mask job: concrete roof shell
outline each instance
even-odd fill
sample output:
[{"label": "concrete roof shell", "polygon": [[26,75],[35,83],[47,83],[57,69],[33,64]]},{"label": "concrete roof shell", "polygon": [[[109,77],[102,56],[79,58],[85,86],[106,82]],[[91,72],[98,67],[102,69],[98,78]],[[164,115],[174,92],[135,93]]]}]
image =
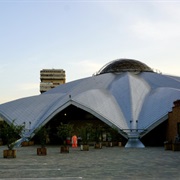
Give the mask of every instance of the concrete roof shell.
[{"label": "concrete roof shell", "polygon": [[175,100],[180,99],[180,77],[159,74],[152,72],[125,72],[121,73],[107,73],[94,76],[70,82],[59,86],[42,94],[35,96],[20,99],[6,103],[0,105],[0,116],[4,118],[8,122],[12,122],[14,119],[17,124],[25,123],[26,131],[24,135],[26,137],[32,137],[34,130],[50,121],[53,117],[71,104],[91,113],[107,124],[114,125],[119,129],[123,136],[127,137],[131,136],[131,130],[133,129],[141,137],[143,136],[167,118],[168,113],[171,109]]}]

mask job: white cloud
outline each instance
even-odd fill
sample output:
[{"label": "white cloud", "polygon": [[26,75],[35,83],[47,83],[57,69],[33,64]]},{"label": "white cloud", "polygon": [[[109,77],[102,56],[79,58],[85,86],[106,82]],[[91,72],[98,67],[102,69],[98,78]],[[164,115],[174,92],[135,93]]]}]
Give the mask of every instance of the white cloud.
[{"label": "white cloud", "polygon": [[104,64],[96,62],[93,61],[95,60],[83,60],[81,61],[68,63],[68,67],[66,69],[66,74],[68,78],[67,81],[70,79],[73,80],[80,79],[85,77],[89,77],[91,76],[99,70]]},{"label": "white cloud", "polygon": [[147,20],[143,21],[140,21],[133,25],[132,24],[132,28],[134,32],[139,38],[153,40],[167,40],[171,39],[171,40],[176,38],[180,38],[180,23],[176,24],[178,23],[164,22],[150,22]]},{"label": "white cloud", "polygon": [[8,67],[8,64],[6,63],[2,64],[4,63],[1,63],[0,68],[0,74],[6,73],[5,72]]},{"label": "white cloud", "polygon": [[24,91],[33,90],[37,90],[38,89],[40,84],[38,83],[25,83],[23,84],[22,84],[18,86],[20,90],[26,90]]},{"label": "white cloud", "polygon": [[178,1],[166,1],[168,2],[154,3],[153,2],[154,8],[155,6],[160,13],[161,11],[161,14],[166,15],[165,17],[172,21],[176,20],[174,21],[176,21],[180,19],[180,2]]},{"label": "white cloud", "polygon": [[94,60],[83,60],[85,61],[80,61],[77,63],[73,65],[75,65],[79,67],[83,68],[82,71],[88,73],[94,71],[94,72],[98,70],[99,70],[99,68],[103,65],[100,63],[94,62]]},{"label": "white cloud", "polygon": [[171,1],[167,2],[152,2],[151,5],[152,6],[151,11],[149,11],[148,15],[144,16],[143,14],[139,14],[139,16],[135,16],[136,18],[130,26],[131,29],[132,27],[132,32],[137,36],[142,39],[147,40],[162,40],[164,41],[169,40],[173,41],[180,37],[180,3],[174,2],[175,1]]},{"label": "white cloud", "polygon": [[0,104],[3,103],[17,99],[30,96],[38,95],[40,94],[39,89],[39,84],[37,83],[24,83],[20,84],[16,83],[17,84],[14,84],[10,86],[5,87],[2,91],[3,96],[1,96],[0,100]]}]

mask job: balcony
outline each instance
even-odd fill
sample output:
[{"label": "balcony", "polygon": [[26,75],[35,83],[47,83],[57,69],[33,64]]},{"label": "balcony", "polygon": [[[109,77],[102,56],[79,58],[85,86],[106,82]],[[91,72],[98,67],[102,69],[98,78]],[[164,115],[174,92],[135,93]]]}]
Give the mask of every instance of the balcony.
[{"label": "balcony", "polygon": [[57,86],[57,85],[52,84],[54,83],[46,83],[42,82],[44,83],[40,83],[40,90],[41,92],[44,91],[42,92],[47,91]]}]

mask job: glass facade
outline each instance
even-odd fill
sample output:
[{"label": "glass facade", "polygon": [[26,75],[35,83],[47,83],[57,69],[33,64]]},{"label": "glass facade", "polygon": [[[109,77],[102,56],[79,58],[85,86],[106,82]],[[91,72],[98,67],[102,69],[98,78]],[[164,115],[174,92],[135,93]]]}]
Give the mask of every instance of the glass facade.
[{"label": "glass facade", "polygon": [[138,71],[139,72],[153,72],[153,70],[145,64],[139,61],[130,59],[118,59],[113,61],[112,61],[104,66],[100,70],[97,74],[112,73],[125,72],[129,71],[127,72],[134,72]]}]

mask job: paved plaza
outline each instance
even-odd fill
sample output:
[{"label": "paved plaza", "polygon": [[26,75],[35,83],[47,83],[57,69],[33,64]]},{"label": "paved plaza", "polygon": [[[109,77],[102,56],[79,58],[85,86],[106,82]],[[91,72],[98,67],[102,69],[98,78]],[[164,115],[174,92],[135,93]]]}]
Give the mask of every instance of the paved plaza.
[{"label": "paved plaza", "polygon": [[6,149],[6,146],[0,146],[0,180],[27,180],[36,179],[41,180],[45,179],[52,180],[76,180],[80,179],[89,180],[94,180],[98,179],[107,180],[125,179],[140,180],[160,179],[179,180],[180,178],[180,152],[169,151],[165,151],[163,147],[148,147],[140,149],[129,148],[119,147],[104,147],[101,149],[95,149],[91,146],[89,151],[82,151],[78,148],[74,149],[70,148],[70,153],[66,154],[61,154],[59,146],[47,146],[48,152],[47,156],[36,156],[36,148],[39,146],[33,146],[23,147],[17,148],[17,157],[13,159],[10,158],[8,159],[3,158],[3,150]]}]

